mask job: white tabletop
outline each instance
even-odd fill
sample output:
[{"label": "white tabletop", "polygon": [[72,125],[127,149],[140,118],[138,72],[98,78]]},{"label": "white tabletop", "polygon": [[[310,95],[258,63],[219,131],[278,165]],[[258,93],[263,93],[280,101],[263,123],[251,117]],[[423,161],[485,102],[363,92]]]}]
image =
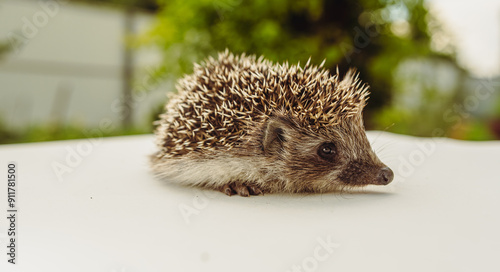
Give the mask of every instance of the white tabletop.
[{"label": "white tabletop", "polygon": [[147,155],[154,151],[153,136],[149,135],[0,146],[1,214],[7,214],[7,166],[9,161],[16,161],[18,174],[16,228],[17,234],[16,265],[7,264],[8,225],[7,216],[0,216],[0,271],[105,271],[109,272],[154,271],[309,271],[500,271],[500,142],[464,142],[446,139],[416,138],[378,132],[369,132],[369,137],[382,160],[396,172],[395,180],[389,186],[368,188],[359,194],[277,195],[254,196],[247,198],[236,196],[229,197],[221,193],[171,185],[155,180],[148,170]]}]

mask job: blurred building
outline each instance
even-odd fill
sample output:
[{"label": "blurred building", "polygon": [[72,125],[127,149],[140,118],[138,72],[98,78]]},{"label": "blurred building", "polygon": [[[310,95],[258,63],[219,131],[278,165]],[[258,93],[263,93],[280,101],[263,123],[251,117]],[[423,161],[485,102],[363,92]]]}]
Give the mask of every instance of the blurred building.
[{"label": "blurred building", "polygon": [[[143,127],[149,125],[151,111],[165,98],[165,90],[148,81],[148,74],[160,59],[159,54],[151,50],[142,50],[126,51],[124,42],[128,28],[138,32],[148,28],[154,16],[145,12],[135,11],[132,16],[127,16],[127,11],[115,7],[53,1],[26,1],[4,0],[0,6],[0,41],[6,41],[13,48],[0,59],[0,117],[7,127],[18,128],[33,124],[44,124],[49,122],[72,123],[88,127],[97,126],[102,119],[109,119],[118,125],[122,124],[123,114],[123,88],[147,90],[147,95],[143,92],[132,97],[132,125]],[[126,65],[135,78],[128,82],[132,85],[127,88],[127,71]]]}]

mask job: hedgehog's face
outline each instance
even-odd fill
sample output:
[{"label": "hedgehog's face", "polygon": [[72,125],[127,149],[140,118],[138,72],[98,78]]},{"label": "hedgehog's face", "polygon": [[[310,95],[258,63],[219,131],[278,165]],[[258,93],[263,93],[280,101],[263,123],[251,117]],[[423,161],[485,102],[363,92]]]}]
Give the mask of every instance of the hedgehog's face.
[{"label": "hedgehog's face", "polygon": [[286,118],[280,118],[269,121],[263,142],[265,151],[277,159],[283,170],[283,175],[292,190],[304,191],[321,192],[336,190],[348,187],[358,187],[370,184],[385,185],[391,182],[394,176],[392,170],[382,163],[372,150],[366,136],[361,119],[356,117],[342,125],[326,129],[320,133],[310,133],[299,128]]}]

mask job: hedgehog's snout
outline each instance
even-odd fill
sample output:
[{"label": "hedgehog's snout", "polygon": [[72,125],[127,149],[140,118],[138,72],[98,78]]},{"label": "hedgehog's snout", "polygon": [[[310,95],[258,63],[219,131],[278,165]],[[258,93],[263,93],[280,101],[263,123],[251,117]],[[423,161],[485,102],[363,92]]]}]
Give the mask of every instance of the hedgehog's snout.
[{"label": "hedgehog's snout", "polygon": [[393,177],[394,179],[394,174],[392,170],[388,167],[386,166],[380,169],[375,181],[376,184],[381,185],[386,185],[393,181]]},{"label": "hedgehog's snout", "polygon": [[363,186],[371,184],[376,185],[386,185],[390,183],[394,178],[394,174],[392,170],[383,163],[376,163],[370,162],[363,160],[354,160],[347,164],[347,165],[339,175],[339,179],[342,183],[354,186]]}]

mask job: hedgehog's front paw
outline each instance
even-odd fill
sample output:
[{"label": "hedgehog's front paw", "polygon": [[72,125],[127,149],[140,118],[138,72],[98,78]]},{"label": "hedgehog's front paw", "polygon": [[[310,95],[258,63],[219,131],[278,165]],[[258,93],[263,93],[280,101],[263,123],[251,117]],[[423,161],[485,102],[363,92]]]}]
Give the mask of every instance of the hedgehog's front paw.
[{"label": "hedgehog's front paw", "polygon": [[264,193],[262,191],[257,185],[253,184],[248,185],[248,184],[235,183],[231,183],[223,186],[220,190],[222,192],[229,196],[236,194],[241,195],[239,196],[247,197],[251,195],[259,195]]}]

